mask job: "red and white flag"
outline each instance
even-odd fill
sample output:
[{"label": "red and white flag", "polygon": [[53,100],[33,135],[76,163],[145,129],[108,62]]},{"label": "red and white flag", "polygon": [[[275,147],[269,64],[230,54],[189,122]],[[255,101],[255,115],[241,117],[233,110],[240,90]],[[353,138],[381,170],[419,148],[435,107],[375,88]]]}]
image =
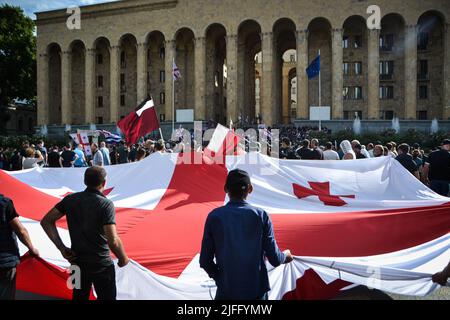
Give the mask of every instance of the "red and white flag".
[{"label": "red and white flag", "polygon": [[223,157],[227,155],[232,155],[238,152],[238,147],[239,143],[242,138],[238,135],[232,130],[220,124],[218,124],[215,130],[207,147],[205,148],[204,153],[207,156],[212,158],[219,157]]},{"label": "red and white flag", "polygon": [[151,132],[160,128],[160,126],[154,104],[153,100],[151,98],[147,98],[132,112],[124,118],[119,121],[117,125],[125,136],[127,144],[133,144],[137,142],[140,138]]},{"label": "red and white flag", "polygon": [[79,131],[81,132],[70,134],[70,135],[73,140],[77,145],[81,144],[86,155],[88,156],[92,156],[92,153],[88,136],[86,131]]},{"label": "red and white flag", "polygon": [[[210,299],[216,288],[208,280],[208,276],[199,266],[198,260],[205,221],[209,212],[228,201],[223,189],[228,172],[238,167],[249,172],[254,189],[248,200],[250,204],[263,208],[271,215],[275,236],[280,249],[289,249],[296,257],[292,263],[269,269],[270,299],[328,299],[353,285],[363,285],[392,293],[420,296],[426,295],[438,289],[438,285],[432,282],[431,276],[445,267],[450,259],[450,199],[436,194],[420,182],[391,157],[345,161],[298,161],[274,159],[258,153],[249,153],[239,156],[227,155],[225,164],[188,164],[180,161],[181,155],[155,153],[142,161],[131,164],[107,166],[107,197],[115,203],[117,228],[132,263],[123,269],[117,268],[118,299]],[[18,289],[53,297],[70,298],[70,291],[66,286],[68,264],[40,227],[39,222],[46,213],[67,194],[84,190],[83,180],[84,168],[35,168],[29,170],[14,172],[0,171],[0,193],[11,198],[36,247],[40,250],[42,260],[24,256],[17,272]],[[57,224],[63,240],[70,248],[70,237],[65,220]],[[20,253],[24,255],[28,249],[21,245]]]}]

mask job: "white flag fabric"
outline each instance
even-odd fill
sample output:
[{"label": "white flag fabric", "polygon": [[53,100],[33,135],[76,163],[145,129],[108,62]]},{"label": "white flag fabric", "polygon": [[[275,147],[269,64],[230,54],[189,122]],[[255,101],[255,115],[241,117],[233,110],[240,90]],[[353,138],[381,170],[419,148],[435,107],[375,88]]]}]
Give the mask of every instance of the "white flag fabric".
[{"label": "white flag fabric", "polygon": [[[250,204],[263,208],[270,214],[277,242],[281,249],[290,249],[296,257],[293,263],[269,270],[271,289],[269,299],[326,299],[353,285],[363,285],[393,293],[422,296],[432,292],[439,287],[431,282],[431,275],[445,267],[450,259],[450,199],[436,194],[418,181],[392,157],[346,161],[313,161],[279,160],[256,153],[226,157],[225,165],[212,163],[192,164],[183,163],[177,154],[162,154],[156,153],[140,162],[106,167],[108,175],[105,195],[115,203],[117,227],[126,250],[133,262],[125,268],[117,270],[118,297],[122,299],[211,299],[215,293],[215,286],[199,266],[198,259],[205,220],[210,211],[228,202],[223,187],[228,172],[237,167],[249,172],[254,189],[248,200]],[[84,168],[37,168],[14,172],[0,171],[0,193],[12,199],[36,246],[42,252],[42,261],[25,256],[18,270],[18,289],[61,298],[71,298],[65,283],[67,263],[41,230],[39,222],[46,213],[66,195],[84,189],[83,180]],[[66,245],[70,246],[70,238],[64,221],[57,224]]]}]

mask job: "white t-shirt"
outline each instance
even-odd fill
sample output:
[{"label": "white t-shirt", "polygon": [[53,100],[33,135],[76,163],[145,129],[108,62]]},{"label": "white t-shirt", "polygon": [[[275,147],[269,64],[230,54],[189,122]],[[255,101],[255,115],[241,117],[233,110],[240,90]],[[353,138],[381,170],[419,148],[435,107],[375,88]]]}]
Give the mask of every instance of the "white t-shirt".
[{"label": "white t-shirt", "polygon": [[322,152],[324,153],[323,154],[324,160],[340,160],[339,154],[336,151],[332,150],[326,150]]}]

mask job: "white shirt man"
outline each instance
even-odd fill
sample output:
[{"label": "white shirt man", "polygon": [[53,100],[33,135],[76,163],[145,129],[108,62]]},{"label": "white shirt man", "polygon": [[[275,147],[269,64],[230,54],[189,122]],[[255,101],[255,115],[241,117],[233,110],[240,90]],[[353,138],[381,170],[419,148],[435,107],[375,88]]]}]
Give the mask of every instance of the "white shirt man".
[{"label": "white shirt man", "polygon": [[332,143],[330,142],[329,141],[326,145],[326,149],[327,150],[323,151],[323,159],[326,160],[340,160],[339,155],[336,151],[332,150]]},{"label": "white shirt man", "polygon": [[91,149],[93,153],[92,165],[95,166],[102,166],[104,165],[104,161],[102,153],[98,147],[99,146],[95,143],[94,142],[91,146]]}]

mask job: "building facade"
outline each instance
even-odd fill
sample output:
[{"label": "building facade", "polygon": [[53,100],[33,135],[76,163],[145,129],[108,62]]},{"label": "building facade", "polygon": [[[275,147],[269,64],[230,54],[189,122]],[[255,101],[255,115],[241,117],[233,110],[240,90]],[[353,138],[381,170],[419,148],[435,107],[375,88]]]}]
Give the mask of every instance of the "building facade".
[{"label": "building facade", "polygon": [[7,111],[9,119],[6,123],[6,135],[27,135],[34,134],[37,120],[37,113],[36,108],[37,107],[26,101],[22,101],[16,100],[7,107]]},{"label": "building facade", "polygon": [[[330,106],[332,120],[353,119],[357,113],[362,119],[373,120],[397,118],[408,120],[450,119],[450,0],[379,0],[375,2],[362,0],[318,0],[313,2],[304,0],[250,1],[225,0],[128,0],[81,7],[81,29],[70,30],[66,23],[70,15],[64,10],[37,13],[38,105],[38,125],[77,125],[114,123],[131,111],[147,96],[152,96],[162,121],[172,121],[172,102],[176,109],[193,109],[195,120],[213,120],[225,124],[232,120],[236,123],[239,117],[271,125],[309,118],[309,107],[318,105],[318,77],[308,80],[305,70],[310,62],[321,52],[321,106]],[[377,4],[381,10],[380,29],[367,29],[368,5]],[[295,49],[294,69],[285,67],[284,54]],[[181,71],[181,79],[172,83],[173,60]],[[296,99],[289,98],[292,92],[289,82],[294,80]],[[262,59],[258,65],[255,58],[259,53]]]}]

